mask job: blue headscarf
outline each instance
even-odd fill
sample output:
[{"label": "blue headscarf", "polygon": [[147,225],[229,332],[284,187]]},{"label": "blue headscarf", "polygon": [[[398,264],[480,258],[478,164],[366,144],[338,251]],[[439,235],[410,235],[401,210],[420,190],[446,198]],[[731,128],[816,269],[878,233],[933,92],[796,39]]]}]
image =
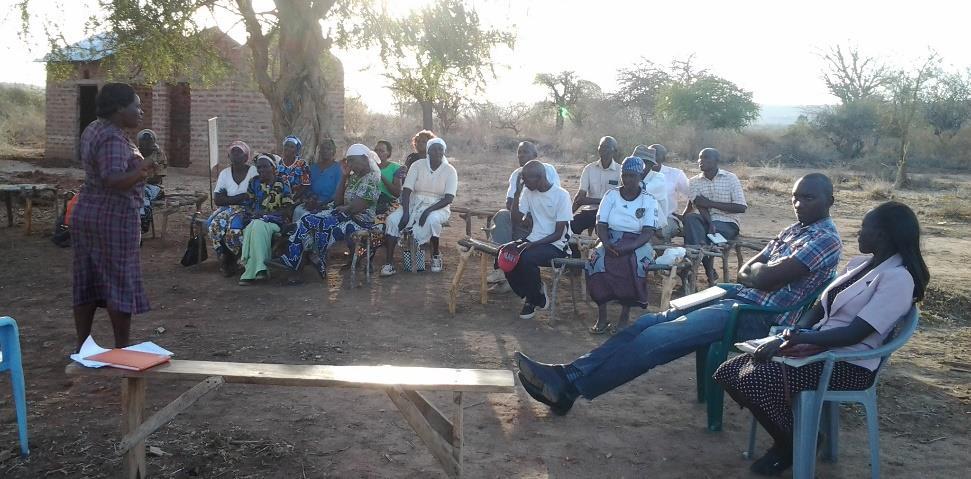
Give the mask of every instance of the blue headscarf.
[{"label": "blue headscarf", "polygon": [[302,142],[296,135],[291,135],[286,137],[283,141],[284,148],[288,143],[294,144],[296,151],[296,157],[299,157],[301,152],[302,146]]},{"label": "blue headscarf", "polygon": [[646,168],[644,161],[640,157],[632,156],[625,159],[622,164],[622,172],[631,172],[635,173],[642,176]]}]

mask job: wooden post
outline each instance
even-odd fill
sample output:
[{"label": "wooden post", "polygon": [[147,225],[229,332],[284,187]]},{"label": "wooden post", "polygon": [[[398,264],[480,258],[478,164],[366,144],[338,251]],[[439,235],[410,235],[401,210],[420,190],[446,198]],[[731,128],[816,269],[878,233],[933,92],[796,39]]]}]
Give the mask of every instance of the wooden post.
[{"label": "wooden post", "polygon": [[464,273],[466,265],[473,250],[471,247],[460,247],[459,251],[460,255],[459,265],[457,266],[455,275],[453,278],[449,294],[449,312],[454,315],[456,311],[457,303],[457,299],[459,284]]},{"label": "wooden post", "polygon": [[455,411],[452,422],[452,436],[451,440],[453,457],[458,466],[458,477],[462,477],[463,467],[463,447],[464,443],[463,430],[464,413],[463,394],[460,390],[453,393],[453,400]]},{"label": "wooden post", "polygon": [[3,192],[5,204],[8,223],[8,227],[12,227],[14,223],[13,213],[12,208],[12,200],[10,192]]},{"label": "wooden post", "polygon": [[479,251],[480,263],[480,303],[485,306],[488,302],[488,289],[487,276],[488,266],[487,255]]},{"label": "wooden post", "polygon": [[[135,433],[142,423],[145,403],[146,378],[123,378],[122,383],[122,430],[123,436]],[[133,444],[130,450],[125,453],[124,462],[125,476],[129,479],[146,479],[145,446],[144,440]]]},{"label": "wooden post", "polygon": [[32,221],[33,197],[32,199],[33,192],[24,195],[25,199],[25,216],[26,234],[30,235],[32,231]]},{"label": "wooden post", "polygon": [[662,278],[661,294],[659,302],[659,311],[663,312],[669,309],[675,278],[678,277],[677,272],[677,265],[672,265],[671,269],[662,274],[663,280]]}]

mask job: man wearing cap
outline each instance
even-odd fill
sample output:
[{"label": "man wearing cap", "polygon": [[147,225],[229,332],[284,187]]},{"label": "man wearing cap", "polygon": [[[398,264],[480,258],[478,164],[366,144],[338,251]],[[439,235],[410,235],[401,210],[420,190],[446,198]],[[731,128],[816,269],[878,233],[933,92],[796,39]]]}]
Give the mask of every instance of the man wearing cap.
[{"label": "man wearing cap", "polygon": [[[492,240],[497,243],[502,244],[525,237],[529,232],[528,224],[514,230],[512,226],[511,210],[514,204],[518,204],[525,188],[521,173],[524,165],[538,157],[538,152],[536,147],[532,142],[524,141],[518,145],[517,156],[519,167],[512,172],[509,179],[509,186],[506,193],[505,208],[498,211],[495,215],[493,220],[495,225],[491,235]],[[505,292],[509,290],[501,270],[496,269],[488,277],[488,283],[498,284],[494,291]],[[543,163],[548,181],[556,186],[560,186],[560,180],[554,165]]]},{"label": "man wearing cap", "polygon": [[686,201],[690,195],[690,190],[688,178],[682,170],[666,164],[667,149],[662,144],[652,144],[648,148],[654,151],[655,165],[652,169],[662,174],[667,186],[667,209],[663,211],[668,225],[661,230],[661,237],[668,241],[681,231],[681,219],[677,216],[684,208],[679,209],[679,204],[682,199]]},{"label": "man wearing cap", "polygon": [[579,234],[595,226],[598,206],[601,200],[608,190],[620,186],[621,165],[614,161],[617,154],[618,146],[617,142],[613,137],[605,136],[600,141],[598,148],[599,160],[586,165],[582,171],[580,179],[580,187],[573,200],[574,215],[571,224],[573,233]]},{"label": "man wearing cap", "polygon": [[549,303],[546,288],[541,279],[539,266],[548,266],[553,258],[561,258],[567,256],[569,249],[567,242],[569,223],[572,217],[570,194],[561,187],[553,184],[549,181],[544,164],[536,160],[530,160],[523,168],[522,173],[525,189],[522,193],[518,204],[511,204],[513,228],[521,227],[524,223],[529,224],[529,232],[524,240],[518,240],[505,244],[502,249],[515,247],[521,252],[518,261],[511,270],[504,272],[511,289],[525,301],[519,316],[523,319],[533,319],[536,309],[548,309]]},{"label": "man wearing cap", "polygon": [[[711,242],[707,235],[719,233],[727,240],[731,240],[738,236],[740,228],[739,217],[746,211],[747,205],[741,184],[736,175],[719,167],[720,153],[715,148],[704,148],[699,152],[698,161],[700,173],[689,180],[690,199],[683,213],[685,245],[696,247]],[[709,284],[713,286],[717,282],[718,276],[713,266],[712,258],[707,256],[702,260]]]},{"label": "man wearing cap", "polygon": [[639,158],[644,162],[645,166],[643,173],[641,184],[642,193],[653,197],[657,203],[659,211],[661,212],[660,223],[662,228],[666,226],[667,215],[663,213],[667,211],[669,207],[667,202],[668,200],[667,183],[663,174],[657,170],[657,163],[655,157],[655,151],[644,145],[637,145],[631,156]]}]

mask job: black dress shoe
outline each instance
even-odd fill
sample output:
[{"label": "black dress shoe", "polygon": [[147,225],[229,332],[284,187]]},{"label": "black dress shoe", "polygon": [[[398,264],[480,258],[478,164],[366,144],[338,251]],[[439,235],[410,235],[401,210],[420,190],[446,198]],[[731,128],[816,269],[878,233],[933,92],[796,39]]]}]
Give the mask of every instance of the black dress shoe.
[{"label": "black dress shoe", "polygon": [[792,451],[773,445],[766,454],[754,462],[750,467],[750,471],[756,475],[765,476],[778,476],[788,469],[792,467]]},{"label": "black dress shoe", "polygon": [[521,377],[534,388],[547,401],[541,401],[565,413],[570,409],[578,394],[566,378],[561,366],[541,363],[533,360],[520,352],[516,352],[515,356]]},{"label": "black dress shoe", "polygon": [[550,402],[543,394],[542,388],[538,388],[532,384],[520,373],[518,376],[524,389],[532,398],[550,407],[551,411],[556,415],[561,416],[565,416],[569,411],[576,399],[566,399],[559,402]]}]

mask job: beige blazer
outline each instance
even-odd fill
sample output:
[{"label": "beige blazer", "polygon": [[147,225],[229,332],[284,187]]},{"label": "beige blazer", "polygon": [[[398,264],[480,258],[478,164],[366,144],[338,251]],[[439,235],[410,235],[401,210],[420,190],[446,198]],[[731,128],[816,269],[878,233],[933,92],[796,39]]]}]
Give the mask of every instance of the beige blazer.
[{"label": "beige blazer", "polygon": [[[913,303],[914,280],[908,270],[903,266],[901,257],[897,255],[887,259],[835,296],[830,309],[829,298],[832,290],[849,280],[870,263],[872,257],[868,255],[854,258],[849,262],[844,273],[837,277],[824,291],[821,297],[824,313],[824,318],[815,325],[813,329],[824,330],[847,326],[858,316],[874,328],[875,332],[858,344],[840,348],[834,348],[833,352],[864,351],[873,349],[882,345],[900,318],[908,312]],[[874,371],[879,365],[879,358],[850,362]]]}]

